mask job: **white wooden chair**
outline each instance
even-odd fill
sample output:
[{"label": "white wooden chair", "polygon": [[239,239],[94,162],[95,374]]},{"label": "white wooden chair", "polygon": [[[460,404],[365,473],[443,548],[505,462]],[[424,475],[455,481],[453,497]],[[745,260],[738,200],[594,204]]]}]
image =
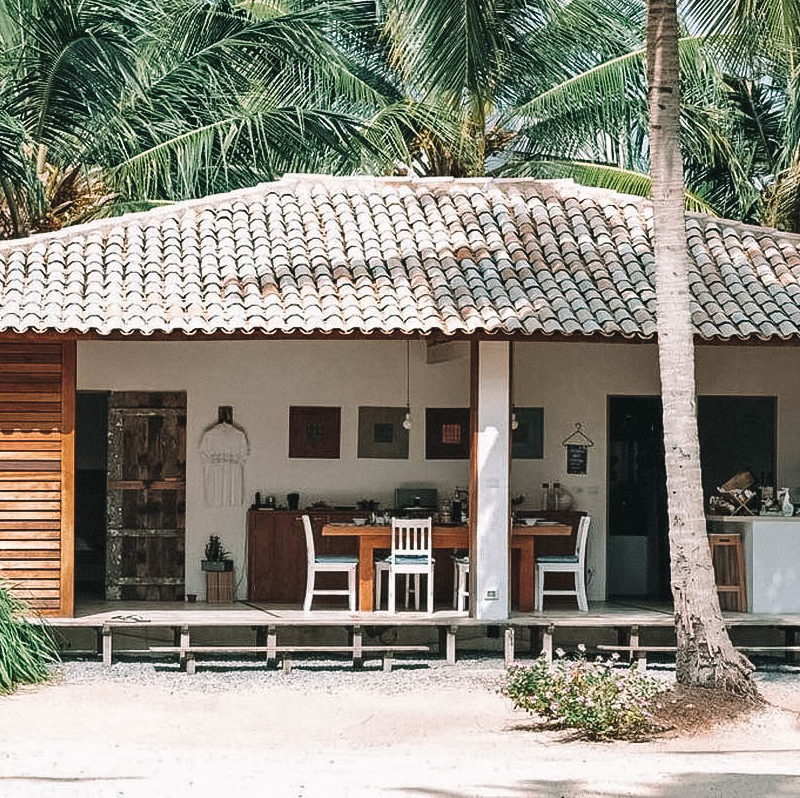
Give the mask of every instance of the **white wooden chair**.
[{"label": "white wooden chair", "polygon": [[[311,521],[309,515],[302,515],[302,521],[306,540],[307,558],[307,580],[306,591],[303,610],[307,612],[311,609],[312,601],[314,596],[329,595],[349,596],[349,608],[351,612],[356,610],[356,575],[358,560],[357,556],[343,555],[316,555]],[[348,589],[324,590],[315,589],[315,578],[317,573],[346,573],[348,578]]]},{"label": "white wooden chair", "polygon": [[465,611],[468,598],[469,598],[469,583],[470,561],[468,555],[462,556],[457,556],[453,555],[453,608],[460,612]]},{"label": "white wooden chair", "polygon": [[[548,595],[565,595],[576,596],[579,610],[583,612],[588,612],[585,581],[585,558],[588,535],[591,520],[590,516],[585,516],[580,519],[576,539],[575,553],[571,555],[544,555],[536,558],[536,610],[541,612],[543,605],[543,596]],[[544,581],[546,573],[574,573],[575,586],[573,590],[544,590]]]},{"label": "white wooden chair", "polygon": [[409,577],[414,576],[415,596],[415,607],[419,610],[420,580],[422,575],[427,575],[427,613],[433,613],[433,570],[434,564],[432,542],[432,519],[406,519],[392,518],[392,550],[388,558],[375,563],[376,608],[380,606],[379,602],[383,573],[388,574],[388,611],[392,613],[396,612],[396,575],[406,575],[406,605],[409,597]]}]

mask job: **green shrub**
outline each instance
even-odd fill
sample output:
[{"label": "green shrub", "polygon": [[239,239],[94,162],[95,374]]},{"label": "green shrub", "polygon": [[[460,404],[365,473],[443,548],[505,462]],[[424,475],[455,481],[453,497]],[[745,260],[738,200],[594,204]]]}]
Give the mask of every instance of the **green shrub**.
[{"label": "green shrub", "polygon": [[19,684],[29,684],[42,682],[49,678],[51,665],[58,661],[57,646],[48,628],[44,625],[30,623],[24,616],[31,611],[23,601],[11,594],[6,584],[0,579],[0,694],[6,694],[14,691]]},{"label": "green shrub", "polygon": [[608,660],[587,661],[584,655],[585,647],[579,645],[580,655],[576,660],[565,659],[563,650],[558,650],[558,658],[549,664],[542,655],[531,667],[515,667],[510,669],[502,691],[519,708],[556,725],[577,730],[583,738],[594,740],[619,739],[638,739],[653,731],[651,710],[657,696],[666,688],[657,679],[636,672],[634,664],[629,668],[615,668],[616,655]]}]

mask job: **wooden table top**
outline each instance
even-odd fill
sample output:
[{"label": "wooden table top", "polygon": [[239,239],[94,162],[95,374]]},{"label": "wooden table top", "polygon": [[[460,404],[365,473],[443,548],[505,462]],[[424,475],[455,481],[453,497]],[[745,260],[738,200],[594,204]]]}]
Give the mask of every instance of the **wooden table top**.
[{"label": "wooden table top", "polygon": [[[391,537],[391,527],[387,525],[358,525],[350,523],[327,523],[322,530],[322,534],[326,536],[364,536]],[[563,524],[556,524],[540,525],[533,526],[525,525],[514,525],[512,529],[512,535],[521,537],[532,536],[569,536],[572,532],[571,526]],[[468,529],[466,525],[435,525],[433,527],[433,537],[438,537],[450,535],[468,535]]]}]

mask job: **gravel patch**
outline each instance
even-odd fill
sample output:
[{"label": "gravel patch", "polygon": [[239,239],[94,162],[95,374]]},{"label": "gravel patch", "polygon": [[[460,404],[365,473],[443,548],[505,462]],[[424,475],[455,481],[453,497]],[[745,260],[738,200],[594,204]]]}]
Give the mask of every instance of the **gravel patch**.
[{"label": "gravel patch", "polygon": [[391,673],[384,672],[380,660],[367,660],[361,670],[354,670],[351,664],[340,660],[306,659],[294,661],[292,673],[266,668],[263,662],[233,659],[204,659],[198,662],[197,672],[192,676],[180,671],[177,662],[120,661],[107,668],[97,661],[67,661],[60,666],[55,677],[55,683],[74,685],[106,684],[113,683],[159,688],[172,692],[221,693],[231,691],[279,688],[283,690],[307,692],[311,690],[330,695],[354,689],[384,695],[402,694],[410,691],[497,691],[502,684],[505,672],[503,658],[481,658],[463,658],[454,666],[438,660],[397,660]]}]

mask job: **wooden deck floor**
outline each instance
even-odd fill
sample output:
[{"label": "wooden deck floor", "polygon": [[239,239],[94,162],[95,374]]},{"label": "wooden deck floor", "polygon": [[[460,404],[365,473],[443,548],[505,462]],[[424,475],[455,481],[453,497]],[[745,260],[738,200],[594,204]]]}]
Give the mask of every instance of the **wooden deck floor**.
[{"label": "wooden deck floor", "polygon": [[[392,615],[385,611],[367,612],[353,612],[323,609],[306,612],[294,607],[238,602],[231,604],[192,604],[180,602],[88,602],[79,604],[73,618],[49,618],[48,623],[54,627],[99,628],[106,626],[181,626],[206,627],[263,626],[351,626],[355,624],[402,626],[486,626],[487,622],[478,620],[452,610],[441,610],[431,613],[403,611]],[[523,627],[552,625],[558,627],[590,628],[638,625],[644,627],[670,627],[674,624],[670,605],[627,604],[613,602],[591,603],[588,614],[566,607],[531,613],[513,613],[508,620],[487,625]],[[728,626],[761,626],[800,627],[800,614],[771,615],[728,612],[723,615]]]}]

